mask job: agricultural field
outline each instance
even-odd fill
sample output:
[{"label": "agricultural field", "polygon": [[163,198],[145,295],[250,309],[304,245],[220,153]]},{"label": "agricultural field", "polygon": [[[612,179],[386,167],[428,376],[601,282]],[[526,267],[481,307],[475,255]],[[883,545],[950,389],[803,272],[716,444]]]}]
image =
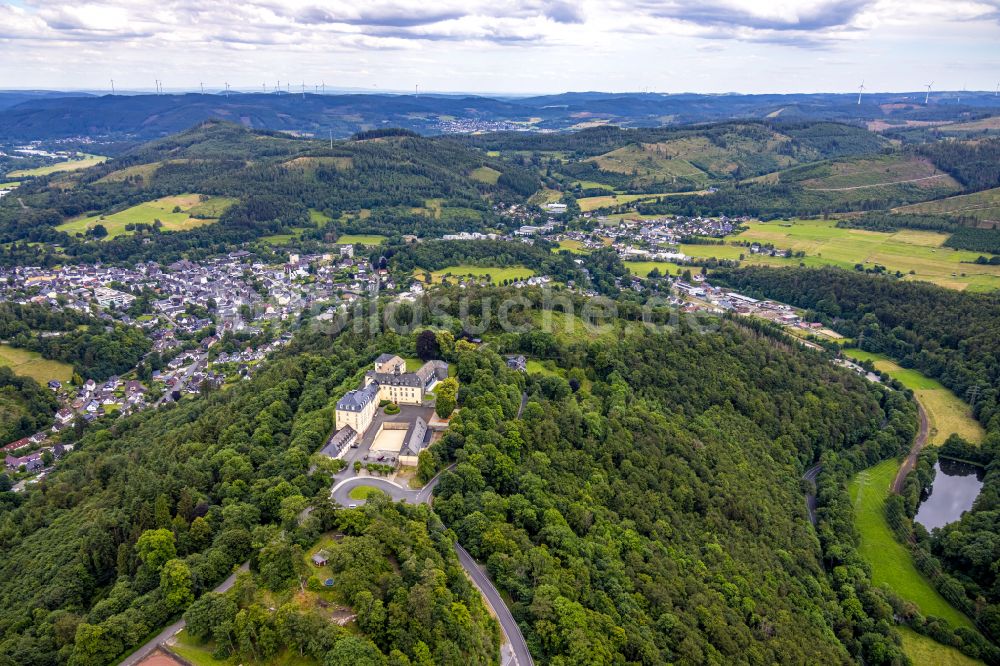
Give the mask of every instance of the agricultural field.
[{"label": "agricultural field", "polygon": [[946,124],[939,127],[939,130],[943,132],[991,132],[1000,131],[1000,116],[991,116],[989,117],[967,122],[951,124]]},{"label": "agricultural field", "polygon": [[917,570],[907,547],[896,540],[885,518],[884,505],[900,463],[893,458],[861,472],[852,479],[848,486],[849,493],[854,509],[854,520],[860,539],[858,552],[871,565],[873,585],[887,585],[900,597],[915,604],[923,615],[935,615],[946,620],[954,627],[962,626],[972,628],[972,623],[965,615],[950,605],[921,573]]},{"label": "agricultural field", "polygon": [[161,220],[163,231],[182,231],[217,222],[219,217],[237,200],[226,197],[207,197],[203,200],[203,195],[194,194],[173,195],[140,204],[115,213],[82,217],[67,221],[55,228],[70,234],[83,234],[98,224],[104,225],[108,233],[107,239],[133,234],[132,230],[125,229],[127,225],[142,224],[152,225],[156,219]]},{"label": "agricultural field", "polygon": [[73,366],[57,361],[45,359],[37,352],[11,346],[7,344],[0,344],[0,365],[10,367],[16,374],[32,378],[43,386],[49,381],[54,379],[65,383],[71,380],[73,373]]},{"label": "agricultural field", "polygon": [[894,209],[894,212],[905,213],[936,214],[972,217],[982,221],[986,227],[992,224],[1000,224],[1000,187],[988,190],[905,206]]},{"label": "agricultural field", "polygon": [[344,234],[337,238],[337,244],[352,245],[377,246],[382,244],[387,240],[386,236],[374,234]]},{"label": "agricultural field", "polygon": [[478,182],[486,184],[494,185],[498,182],[501,172],[488,166],[482,166],[473,170],[469,175],[469,177]]},{"label": "agricultural field", "polygon": [[912,390],[927,414],[930,428],[929,443],[935,445],[943,444],[950,434],[955,433],[972,443],[981,442],[985,435],[982,427],[973,417],[971,408],[951,391],[935,380],[924,375],[916,370],[903,368],[886,356],[857,349],[848,349],[843,352],[848,356],[857,360],[871,360],[877,369],[900,381],[903,385]]},{"label": "agricultural field", "polygon": [[807,266],[833,265],[849,269],[860,263],[871,269],[876,263],[890,270],[908,274],[906,278],[926,281],[957,290],[988,291],[1000,288],[1000,266],[971,264],[981,253],[951,249],[942,246],[948,235],[936,232],[905,229],[892,233],[853,229],[837,228],[834,220],[791,220],[793,221],[749,222],[746,230],[729,239],[771,244],[782,250],[805,251],[806,257],[802,259],[751,255],[747,248],[731,246],[683,246],[682,251],[687,255],[737,259],[743,252],[746,264],[782,266],[803,264]]},{"label": "agricultural field", "polygon": [[90,167],[101,163],[107,160],[107,157],[96,155],[85,155],[78,159],[72,159],[42,167],[32,169],[13,171],[7,174],[7,177],[13,178],[40,177],[60,172],[73,171]]},{"label": "agricultural field", "polygon": [[9,181],[7,182],[0,182],[0,190],[7,190],[16,188],[20,185],[20,181]]},{"label": "agricultural field", "polygon": [[[582,212],[590,212],[602,208],[637,202],[654,200],[661,197],[668,197],[702,195],[705,191],[693,191],[689,192],[654,193],[650,194],[613,194],[601,196],[579,198],[577,202]],[[637,218],[635,214],[629,214],[628,218]]]},{"label": "agricultural field", "polygon": [[[440,283],[446,277],[453,282],[462,277],[472,277],[481,278],[489,275],[493,284],[497,284],[505,280],[519,280],[531,277],[535,274],[533,270],[523,266],[493,267],[486,267],[465,264],[450,266],[431,272],[431,283]],[[425,271],[416,268],[413,275],[417,279],[422,280]]]},{"label": "agricultural field", "polygon": [[895,627],[901,636],[903,651],[911,660],[915,666],[980,666],[984,663],[964,654],[954,647],[943,645],[935,641],[931,638],[918,633],[903,625]]}]

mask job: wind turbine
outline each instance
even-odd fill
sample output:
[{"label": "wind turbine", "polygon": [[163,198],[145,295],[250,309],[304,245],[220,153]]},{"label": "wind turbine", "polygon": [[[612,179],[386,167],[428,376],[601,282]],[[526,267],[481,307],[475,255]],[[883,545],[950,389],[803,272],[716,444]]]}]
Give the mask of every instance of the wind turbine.
[{"label": "wind turbine", "polygon": [[115,94],[115,90],[114,81],[115,80],[111,79],[111,90],[112,90],[111,94],[113,95]]},{"label": "wind turbine", "polygon": [[861,103],[862,93],[865,88],[864,83],[864,81],[862,81],[859,87],[859,91],[857,103],[859,106]]},{"label": "wind turbine", "polygon": [[929,101],[929,94],[931,90],[932,84],[933,86],[933,80],[930,84],[926,84],[927,93],[926,91],[925,100],[925,105],[927,105]]},{"label": "wind turbine", "polygon": [[1000,82],[998,82],[997,85],[995,92],[995,97],[1000,96]]},{"label": "wind turbine", "polygon": [[229,85],[227,81],[225,84],[226,97],[228,100],[229,96]]},{"label": "wind turbine", "polygon": [[301,88],[303,100],[306,96],[305,91],[304,80],[301,84]]},{"label": "wind turbine", "polygon": [[321,84],[322,95],[323,93],[325,96],[325,82],[324,80]]},{"label": "wind turbine", "polygon": [[200,84],[201,92],[201,94],[204,95],[204,85],[202,81]]}]

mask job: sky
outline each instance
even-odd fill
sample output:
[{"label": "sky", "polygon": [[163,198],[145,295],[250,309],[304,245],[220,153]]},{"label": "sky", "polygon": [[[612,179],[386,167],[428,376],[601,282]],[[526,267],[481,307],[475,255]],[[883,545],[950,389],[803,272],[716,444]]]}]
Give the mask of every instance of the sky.
[{"label": "sky", "polygon": [[489,94],[529,94],[587,90],[720,93],[841,92],[857,90],[862,81],[867,91],[917,91],[933,81],[934,90],[994,90],[1000,81],[1000,0],[155,0],[0,0],[0,89],[110,90],[112,78],[117,90],[150,90],[158,79],[166,90],[221,90],[225,85],[249,91],[282,86],[379,91],[465,92]]}]

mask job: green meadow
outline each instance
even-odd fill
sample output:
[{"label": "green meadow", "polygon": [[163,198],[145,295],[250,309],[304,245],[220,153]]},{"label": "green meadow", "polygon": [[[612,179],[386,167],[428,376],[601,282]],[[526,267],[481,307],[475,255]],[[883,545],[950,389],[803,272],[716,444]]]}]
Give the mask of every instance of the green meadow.
[{"label": "green meadow", "polygon": [[915,666],[975,666],[983,663],[964,654],[954,647],[943,645],[905,626],[897,626],[896,628],[902,639],[902,646],[905,653],[911,660]]},{"label": "green meadow", "polygon": [[855,524],[860,537],[859,552],[870,564],[872,571],[872,582],[877,586],[886,584],[900,597],[917,605],[923,615],[932,615],[945,619],[953,627],[963,626],[973,628],[971,621],[962,613],[950,605],[921,573],[917,570],[907,547],[896,540],[885,518],[884,503],[889,494],[891,485],[900,464],[893,458],[859,473],[849,484],[848,489],[854,508]]},{"label": "green meadow", "polygon": [[208,197],[203,201],[200,194],[184,194],[164,197],[137,205],[118,212],[105,215],[94,215],[75,218],[57,226],[58,230],[71,234],[85,233],[99,223],[108,230],[108,239],[133,234],[126,226],[136,224],[153,224],[156,219],[160,220],[163,231],[182,231],[217,222],[219,217],[237,200],[226,197]]},{"label": "green meadow", "polygon": [[387,236],[372,234],[343,234],[337,240],[337,244],[352,245],[379,246],[387,240]]},{"label": "green meadow", "polygon": [[922,280],[958,290],[988,291],[1000,288],[1000,266],[985,266],[962,262],[973,262],[982,253],[950,249],[942,246],[948,235],[943,233],[906,229],[891,233],[854,229],[837,228],[835,220],[791,220],[793,221],[749,222],[746,230],[730,239],[772,244],[779,250],[805,251],[805,258],[764,257],[750,254],[747,248],[736,246],[683,246],[682,251],[690,256],[715,257],[722,259],[738,259],[740,254],[745,254],[744,263],[776,266],[804,264],[808,266],[831,265],[851,269],[858,263],[870,268],[879,263],[891,271],[901,271],[910,279]]},{"label": "green meadow", "polygon": [[917,370],[903,368],[886,356],[857,349],[845,349],[844,354],[857,360],[871,360],[877,369],[900,381],[904,386],[914,391],[915,396],[926,412],[930,428],[929,443],[937,445],[943,444],[950,434],[955,433],[973,443],[981,442],[985,435],[983,428],[974,418],[970,406],[937,381],[924,375]]},{"label": "green meadow", "polygon": [[9,366],[15,374],[30,377],[42,385],[53,379],[63,382],[69,382],[73,373],[73,367],[68,364],[43,358],[39,353],[5,344],[0,344],[0,366]]},{"label": "green meadow", "polygon": [[11,178],[36,177],[48,175],[59,172],[72,171],[87,168],[101,163],[110,158],[102,156],[89,154],[81,157],[82,158],[68,160],[45,166],[32,169],[13,171],[6,175]]},{"label": "green meadow", "polygon": [[[495,267],[486,267],[465,264],[450,266],[431,272],[431,283],[440,283],[445,277],[453,282],[462,277],[472,277],[481,278],[489,275],[493,284],[497,284],[505,280],[519,280],[531,277],[535,274],[533,270],[523,266]],[[416,269],[413,275],[418,279],[423,279],[424,270]]]}]

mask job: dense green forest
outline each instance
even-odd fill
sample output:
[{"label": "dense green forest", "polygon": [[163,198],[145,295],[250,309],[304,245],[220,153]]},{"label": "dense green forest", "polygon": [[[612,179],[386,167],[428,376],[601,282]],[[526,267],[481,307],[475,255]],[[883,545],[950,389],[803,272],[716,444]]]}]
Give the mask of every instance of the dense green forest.
[{"label": "dense green forest", "polygon": [[185,609],[186,601],[212,588],[252,553],[275,538],[282,527],[292,543],[312,543],[322,528],[317,517],[298,525],[297,516],[309,498],[329,490],[329,477],[323,471],[309,476],[309,455],[320,447],[332,426],[330,399],[354,381],[353,373],[376,354],[366,339],[343,336],[321,358],[307,353],[274,363],[251,382],[205,398],[130,417],[87,433],[72,453],[32,493],[5,493],[0,517],[0,653],[12,664],[104,664],[146,640],[148,634]]},{"label": "dense green forest", "polygon": [[881,592],[866,584],[864,569],[852,572],[851,584],[833,588],[808,521],[798,479],[804,469],[826,450],[873,461],[899,452],[913,434],[913,414],[903,395],[889,393],[830,365],[819,355],[796,349],[794,343],[725,324],[716,333],[649,333],[551,348],[571,378],[533,376],[526,387],[528,401],[521,420],[515,420],[521,378],[508,374],[501,358],[486,352],[458,360],[463,408],[435,452],[443,462],[455,457],[459,465],[439,482],[434,508],[512,599],[512,609],[540,662],[555,664],[672,663],[847,663],[852,655],[873,663],[901,663],[905,660],[893,638]]},{"label": "dense green forest", "polygon": [[[141,330],[120,324],[110,324],[90,316],[68,310],[57,311],[43,305],[31,304],[25,305],[6,302],[0,304],[0,337],[15,346],[39,352],[44,358],[60,361],[73,365],[75,372],[85,379],[103,380],[112,375],[122,374],[133,368],[151,348],[152,344]],[[55,335],[37,335],[41,331],[59,334]]]},{"label": "dense green forest", "polygon": [[53,393],[46,388],[41,386],[33,379],[16,375],[7,366],[0,366],[0,444],[5,444],[32,434],[49,426],[58,405]]},{"label": "dense green forest", "polygon": [[[358,666],[394,666],[442,664],[457,666],[494,664],[499,650],[499,626],[490,618],[479,593],[460,568],[449,533],[443,530],[438,517],[425,506],[412,507],[373,496],[362,509],[340,510],[324,505],[319,512],[322,530],[335,530],[344,537],[328,546],[329,568],[337,583],[338,596],[356,610],[360,637],[322,615],[323,604],[303,609],[298,593],[303,564],[302,550],[279,538],[264,548],[257,557],[258,572],[243,579],[226,594],[206,593],[185,612],[188,632],[197,639],[215,644],[216,654],[266,662],[284,649],[313,658],[317,663]],[[323,591],[315,573],[307,585],[311,593]],[[265,607],[277,597],[284,601],[273,614]]]},{"label": "dense green forest", "polygon": [[937,167],[949,173],[969,191],[976,191],[993,188],[1000,186],[1000,139],[987,139],[975,142],[946,141],[932,141],[920,147],[919,152],[932,160]]},{"label": "dense green forest", "polygon": [[974,414],[987,431],[985,441],[974,447],[953,436],[942,448],[942,453],[986,465],[984,486],[971,511],[931,536],[913,526],[919,537],[915,560],[946,597],[976,620],[979,628],[996,642],[1000,642],[1000,578],[995,563],[1000,560],[1000,363],[1000,298],[995,294],[967,294],[922,283],[867,276],[836,269],[789,269],[773,270],[748,268],[718,271],[717,277],[749,294],[772,297],[810,310],[810,315],[827,322],[846,335],[855,338],[862,349],[887,354],[905,366],[915,368],[940,381],[973,407]]}]

